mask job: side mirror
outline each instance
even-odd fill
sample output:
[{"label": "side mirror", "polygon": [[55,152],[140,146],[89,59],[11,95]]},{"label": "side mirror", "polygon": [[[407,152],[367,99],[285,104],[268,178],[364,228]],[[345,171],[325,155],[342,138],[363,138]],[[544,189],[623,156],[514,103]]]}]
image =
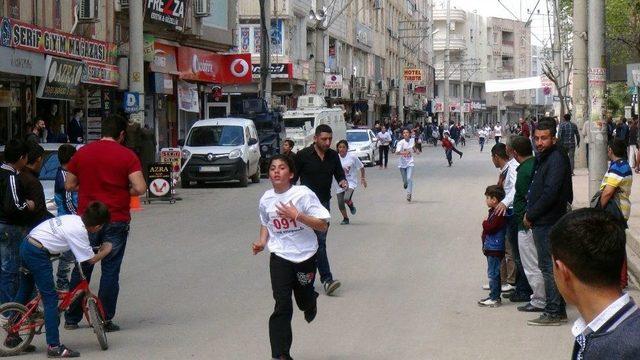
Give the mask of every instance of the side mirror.
[{"label": "side mirror", "polygon": [[252,146],[258,143],[258,140],[254,138],[250,138],[248,142],[248,145],[251,146]]},{"label": "side mirror", "polygon": [[185,144],[185,140],[183,139],[179,139],[178,141],[178,145],[181,147],[183,147]]}]

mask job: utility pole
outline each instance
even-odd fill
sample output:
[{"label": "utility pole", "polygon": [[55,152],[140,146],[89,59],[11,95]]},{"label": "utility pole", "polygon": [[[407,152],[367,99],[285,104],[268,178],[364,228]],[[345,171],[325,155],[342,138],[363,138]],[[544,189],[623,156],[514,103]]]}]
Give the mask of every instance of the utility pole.
[{"label": "utility pole", "polygon": [[445,40],[444,63],[444,97],[443,101],[444,113],[444,118],[443,120],[444,124],[448,124],[450,113],[449,105],[448,101],[449,93],[449,78],[450,56],[450,0],[447,0],[446,7],[446,19]]},{"label": "utility pole", "polygon": [[463,125],[465,124],[464,113],[464,85],[463,68],[463,64],[461,63],[459,68],[460,74],[460,92],[461,90],[460,97],[460,124]]},{"label": "utility pole", "polygon": [[[580,131],[582,130],[584,122],[588,121],[587,114],[587,52],[587,0],[573,0],[573,26],[574,30],[573,37],[573,94],[572,94],[574,105],[574,119]],[[576,150],[575,168],[587,168],[586,148],[586,144]]]},{"label": "utility pole", "polygon": [[588,77],[590,105],[589,110],[590,129],[589,174],[589,199],[593,196],[599,189],[603,177],[607,169],[607,148],[608,144],[606,124],[604,120],[604,95],[606,87],[606,75],[604,38],[605,32],[604,23],[605,5],[604,0],[588,0],[588,27],[589,31],[588,46]]},{"label": "utility pole", "polygon": [[130,46],[129,55],[129,91],[135,93],[139,94],[139,111],[130,115],[130,121],[139,123],[141,126],[144,122],[144,61],[143,56],[144,50],[143,37],[143,21],[141,20],[144,16],[143,11],[143,0],[132,0],[129,9],[129,42]]},{"label": "utility pole", "polygon": [[271,95],[270,52],[270,36],[269,32],[271,24],[270,0],[260,0],[260,14],[261,34],[260,69],[260,97],[266,101],[269,108],[271,108]]},{"label": "utility pole", "polygon": [[400,62],[398,81],[399,82],[398,91],[398,97],[397,101],[398,107],[398,119],[401,124],[404,124],[405,117],[404,112],[405,89],[404,74],[404,69],[406,66],[406,60],[404,40],[400,34],[399,38],[400,56],[399,58]]},{"label": "utility pole", "polygon": [[[315,61],[316,93],[323,97],[325,96],[324,81],[325,67],[324,40],[324,33],[326,29],[323,24],[324,20],[317,23],[315,30]],[[316,0],[316,13],[319,14],[324,13],[323,6],[324,8],[324,0]]]}]

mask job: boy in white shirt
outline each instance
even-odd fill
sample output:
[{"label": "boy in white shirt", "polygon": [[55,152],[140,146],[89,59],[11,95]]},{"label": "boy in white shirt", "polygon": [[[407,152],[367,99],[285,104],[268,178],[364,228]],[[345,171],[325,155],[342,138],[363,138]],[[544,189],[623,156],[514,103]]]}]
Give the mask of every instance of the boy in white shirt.
[{"label": "boy in white shirt", "polygon": [[402,131],[403,139],[398,142],[395,153],[400,156],[398,166],[399,170],[400,170],[403,182],[403,186],[407,193],[406,199],[409,203],[411,201],[413,186],[413,182],[412,178],[414,166],[414,161],[412,153],[414,142],[411,136],[409,129],[405,129]]},{"label": "boy in white shirt", "polygon": [[305,186],[297,186],[291,184],[295,171],[295,165],[291,158],[281,155],[277,155],[271,158],[269,165],[269,175],[273,188],[265,193],[260,200],[259,209],[261,224],[259,238],[252,246],[254,255],[260,253],[267,245],[270,252],[270,272],[275,308],[269,320],[269,332],[273,359],[291,359],[290,352],[292,341],[291,321],[293,313],[292,291],[299,309],[304,312],[305,320],[310,323],[315,318],[317,311],[316,299],[319,294],[313,290],[316,270],[316,252],[318,248],[317,236],[314,231],[327,231],[330,213],[324,208],[315,194]]},{"label": "boy in white shirt", "polygon": [[341,225],[349,225],[349,218],[347,214],[345,204],[348,206],[352,215],[356,215],[356,208],[352,200],[353,194],[358,185],[358,172],[360,172],[360,178],[365,188],[367,187],[364,165],[357,156],[348,152],[348,142],[345,140],[340,140],[337,144],[337,150],[339,154],[342,167],[343,167],[348,184],[348,188],[344,189],[340,187],[336,190],[338,205],[343,218]]},{"label": "boy in white shirt", "polygon": [[[79,357],[79,353],[65,347],[59,340],[59,329],[58,296],[54,281],[51,257],[71,250],[78,263],[88,262],[94,264],[101,260],[111,252],[111,243],[104,242],[95,255],[89,240],[89,233],[96,233],[109,221],[110,217],[109,211],[105,204],[96,201],[90,204],[82,216],[74,215],[64,215],[45,221],[33,229],[24,239],[20,248],[20,254],[22,265],[29,273],[21,272],[20,285],[15,301],[25,305],[30,299],[36,285],[41,295],[44,308],[44,323],[46,332],[47,354],[48,358],[56,358]],[[17,340],[9,335],[5,344]],[[21,340],[17,337],[18,345]]]}]

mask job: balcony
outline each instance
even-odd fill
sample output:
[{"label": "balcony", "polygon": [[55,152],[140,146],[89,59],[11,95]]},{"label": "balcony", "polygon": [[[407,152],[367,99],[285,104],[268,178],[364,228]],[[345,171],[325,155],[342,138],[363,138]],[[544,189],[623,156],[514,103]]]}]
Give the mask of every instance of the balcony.
[{"label": "balcony", "polygon": [[[450,9],[450,20],[456,22],[462,22],[462,23],[466,21],[466,11],[459,9]],[[446,9],[433,9],[433,17],[434,21],[446,21]]]},{"label": "balcony", "polygon": [[[452,34],[451,33],[449,41],[449,50],[466,50],[466,40],[464,35]],[[446,49],[446,36],[438,34],[438,36],[435,36],[433,40],[433,51],[441,51]]]}]

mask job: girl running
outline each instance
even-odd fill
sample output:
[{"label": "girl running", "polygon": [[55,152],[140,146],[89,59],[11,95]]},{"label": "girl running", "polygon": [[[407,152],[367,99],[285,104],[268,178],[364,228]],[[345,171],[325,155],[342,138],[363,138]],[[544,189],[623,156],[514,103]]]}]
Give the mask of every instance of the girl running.
[{"label": "girl running", "polygon": [[409,129],[405,129],[402,131],[403,139],[398,142],[395,153],[400,156],[398,166],[399,167],[403,182],[403,187],[407,190],[407,194],[406,198],[409,203],[411,201],[413,186],[413,182],[412,178],[414,165],[414,161],[412,153],[414,146],[414,142],[411,137],[411,133]]},{"label": "girl running", "polygon": [[304,313],[305,320],[310,323],[315,318],[317,311],[316,299],[319,294],[313,290],[316,270],[316,254],[318,247],[317,237],[314,231],[327,231],[330,213],[323,207],[315,194],[305,186],[291,185],[295,170],[293,159],[284,155],[276,155],[269,161],[269,175],[273,188],[265,192],[259,203],[259,211],[261,223],[258,241],[252,244],[253,254],[259,254],[267,245],[270,252],[270,275],[275,307],[269,321],[269,334],[273,359],[291,360],[290,351],[292,340],[291,320],[293,315],[292,291],[298,307]]},{"label": "girl running", "polygon": [[358,169],[360,173],[360,179],[364,187],[366,188],[367,184],[365,176],[365,171],[363,163],[360,161],[358,157],[348,152],[348,144],[346,140],[340,140],[337,144],[337,150],[340,156],[341,163],[345,173],[348,184],[348,188],[345,190],[340,187],[336,190],[338,205],[343,217],[342,225],[349,225],[349,218],[347,214],[345,204],[348,206],[352,215],[356,215],[356,208],[353,203],[352,198],[354,190],[358,187]]}]

